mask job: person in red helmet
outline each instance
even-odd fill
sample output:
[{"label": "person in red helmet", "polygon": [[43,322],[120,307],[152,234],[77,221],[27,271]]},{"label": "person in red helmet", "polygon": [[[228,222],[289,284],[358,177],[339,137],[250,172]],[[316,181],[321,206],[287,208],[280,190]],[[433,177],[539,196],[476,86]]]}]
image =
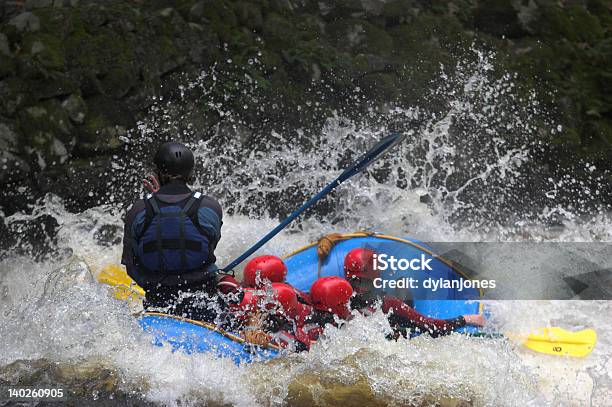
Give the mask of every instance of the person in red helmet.
[{"label": "person in red helmet", "polygon": [[347,320],[352,317],[350,307],[350,300],[353,293],[353,289],[349,283],[343,278],[335,276],[321,277],[312,284],[310,292],[313,311],[305,320],[302,331],[307,334],[311,341],[316,341],[327,325],[338,326],[338,319]]},{"label": "person in red helmet", "polygon": [[246,264],[243,274],[243,286],[257,288],[263,286],[267,281],[271,283],[283,283],[287,274],[287,268],[282,260],[278,257],[270,255],[264,255],[253,258]]},{"label": "person in red helmet", "polygon": [[351,300],[351,308],[356,309],[365,314],[374,312],[376,303],[382,300],[382,311],[388,315],[389,321],[395,332],[394,337],[407,336],[407,329],[428,333],[434,337],[449,334],[455,330],[466,325],[484,326],[485,318],[480,314],[465,315],[450,319],[440,319],[428,317],[418,312],[405,302],[394,296],[379,292],[374,290],[373,279],[380,277],[379,272],[374,269],[373,258],[375,251],[368,248],[357,248],[350,251],[345,257],[344,266],[345,277],[353,288],[356,294]]},{"label": "person in red helmet", "polygon": [[[243,272],[243,287],[259,288],[263,287],[267,283],[284,283],[287,275],[287,268],[283,261],[279,257],[271,255],[263,255],[254,258],[247,263]],[[309,295],[299,290],[295,289],[295,291],[298,296],[298,301],[303,304],[310,304],[310,299]]]},{"label": "person in red helmet", "polygon": [[248,288],[243,289],[243,299],[234,309],[236,317],[235,321],[239,324],[236,328],[241,329],[246,341],[261,345],[272,343],[293,351],[298,351],[308,350],[310,346],[309,338],[299,329],[306,314],[311,312],[306,307],[298,301],[298,297],[294,289],[290,285],[282,283],[273,283],[268,287],[264,287],[260,290]]},{"label": "person in red helmet", "polygon": [[264,326],[265,330],[271,333],[273,342],[286,349],[297,352],[309,350],[310,346],[310,338],[300,329],[303,323],[304,315],[310,312],[309,306],[300,303],[297,292],[292,286],[282,283],[272,283],[273,299],[271,302],[268,295],[264,300],[264,307],[269,310],[268,317]]}]

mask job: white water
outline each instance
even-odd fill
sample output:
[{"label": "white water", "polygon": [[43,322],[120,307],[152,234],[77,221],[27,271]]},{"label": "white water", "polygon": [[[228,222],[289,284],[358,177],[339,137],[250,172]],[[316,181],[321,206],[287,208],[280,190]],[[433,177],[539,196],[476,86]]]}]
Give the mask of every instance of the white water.
[{"label": "white water", "polygon": [[[593,353],[583,360],[534,354],[509,341],[453,336],[435,339],[421,337],[411,341],[390,342],[383,338],[388,323],[381,317],[355,319],[343,330],[334,330],[308,354],[293,355],[264,364],[240,367],[207,355],[183,355],[150,345],[123,302],[113,299],[104,287],[94,282],[78,259],[65,268],[70,254],[87,262],[93,270],[119,261],[121,246],[100,244],[98,236],[108,226],[122,227],[121,209],[113,204],[74,214],[67,212],[58,198],[49,195],[30,215],[17,214],[5,220],[10,226],[48,213],[60,223],[56,256],[37,263],[28,256],[11,254],[0,261],[0,350],[0,379],[4,382],[64,383],[85,398],[131,397],[166,405],[218,404],[245,405],[456,405],[457,401],[476,406],[608,405],[612,397],[611,334],[612,301],[504,301],[488,303],[493,315],[490,324],[501,332],[524,333],[541,326],[560,326],[568,330],[590,327],[597,331],[600,339]],[[608,213],[579,214],[556,201],[559,180],[551,180],[549,205],[536,213],[511,207],[517,199],[511,186],[529,181],[525,173],[536,132],[529,114],[537,105],[535,97],[515,106],[499,95],[513,94],[511,77],[496,81],[487,77],[491,61],[484,59],[436,91],[457,93],[446,114],[429,117],[429,127],[409,135],[404,145],[365,174],[345,184],[321,207],[272,240],[260,253],[285,254],[332,231],[369,230],[433,241],[535,240],[552,241],[612,241],[612,223]],[[201,165],[210,171],[200,177],[198,184],[235,212],[225,217],[217,257],[223,266],[278,223],[268,213],[296,206],[278,194],[293,184],[298,202],[315,192],[342,168],[342,151],[361,152],[386,129],[352,124],[333,116],[312,146],[295,145],[301,134],[272,134],[270,144],[256,151],[244,151],[237,141],[227,143],[223,132],[196,147]],[[483,204],[487,209],[496,201],[503,221],[497,224],[469,198],[479,183],[491,190]],[[131,135],[131,144],[143,144],[161,125],[157,115]],[[479,127],[457,138],[450,129],[451,117],[472,118]],[[514,139],[508,141],[498,132],[500,111],[510,117]],[[397,108],[386,114],[391,118],[414,116],[415,109]],[[562,213],[563,227],[549,228],[546,221]],[[141,168],[140,163],[117,163],[116,168]],[[431,205],[419,202],[424,193],[432,197]],[[374,173],[388,169],[391,175],[378,179]],[[517,218],[509,222],[506,213],[516,210]],[[455,216],[460,216],[463,228],[456,228]],[[410,188],[397,187],[406,179]]]}]

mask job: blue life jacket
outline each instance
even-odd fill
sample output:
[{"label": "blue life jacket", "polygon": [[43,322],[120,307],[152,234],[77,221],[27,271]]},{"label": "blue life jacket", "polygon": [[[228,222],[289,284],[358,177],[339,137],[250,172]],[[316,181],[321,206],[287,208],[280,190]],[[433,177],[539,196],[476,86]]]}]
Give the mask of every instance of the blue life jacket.
[{"label": "blue life jacket", "polygon": [[198,211],[202,198],[202,193],[196,192],[181,203],[160,205],[160,202],[153,193],[145,198],[145,219],[141,234],[137,237],[138,245],[135,249],[135,254],[138,266],[150,273],[160,273],[160,275],[175,274],[181,274],[204,269],[208,264],[210,250],[208,237],[198,220]]}]

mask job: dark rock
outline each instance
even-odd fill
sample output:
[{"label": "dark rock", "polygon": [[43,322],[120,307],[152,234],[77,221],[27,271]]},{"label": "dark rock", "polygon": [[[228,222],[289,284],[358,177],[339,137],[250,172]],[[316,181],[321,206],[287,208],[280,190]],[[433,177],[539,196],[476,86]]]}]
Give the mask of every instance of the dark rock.
[{"label": "dark rock", "polygon": [[11,151],[15,152],[18,151],[19,144],[18,140],[18,136],[14,127],[14,124],[9,122],[6,118],[0,118],[0,151]]},{"label": "dark rock", "polygon": [[94,238],[98,244],[109,247],[111,246],[115,246],[121,243],[123,234],[123,230],[120,226],[114,225],[102,225],[94,234]]},{"label": "dark rock", "polygon": [[123,145],[121,138],[127,134],[126,128],[131,127],[134,118],[123,108],[123,104],[115,102],[111,99],[103,97],[98,97],[89,100],[89,111],[82,125],[76,127],[77,143],[74,153],[80,157],[89,157],[101,154],[105,154],[117,149]]},{"label": "dark rock", "polygon": [[222,0],[202,0],[198,2],[190,9],[189,16],[192,21],[211,24],[221,37],[230,34],[230,29],[238,24],[236,16],[232,9]]},{"label": "dark rock", "polygon": [[273,49],[283,50],[289,48],[295,44],[296,32],[295,26],[285,18],[275,13],[269,13],[266,18],[263,29],[263,35],[267,45]]},{"label": "dark rock", "polygon": [[13,59],[13,55],[11,54],[7,37],[4,34],[0,33],[0,79],[6,76],[11,75],[15,73],[15,64]]},{"label": "dark rock", "polygon": [[256,4],[244,1],[240,1],[233,4],[233,8],[238,20],[240,24],[249,28],[253,30],[261,30],[263,26],[263,19],[260,7]]},{"label": "dark rock", "polygon": [[42,8],[50,7],[52,6],[54,1],[52,0],[25,0],[25,6],[26,10],[32,10]]},{"label": "dark rock", "polygon": [[16,244],[15,251],[19,254],[32,255],[36,259],[41,259],[46,255],[54,251],[57,240],[57,233],[59,229],[59,223],[53,216],[45,214],[30,220],[18,220],[10,224],[8,228],[9,233],[18,237],[12,241]]},{"label": "dark rock", "polygon": [[[104,75],[100,79],[100,87],[103,93],[116,99],[120,99],[126,95],[137,83],[138,79],[138,71],[136,66],[128,63],[122,66],[117,66],[111,69]],[[175,69],[178,65],[173,60],[169,67],[164,67],[168,70]]]},{"label": "dark rock", "polygon": [[68,155],[74,144],[74,139],[71,134],[72,128],[67,112],[63,109],[60,102],[54,98],[39,105],[27,108],[19,112],[19,127],[27,142],[31,155],[37,158],[38,165],[41,169],[54,162],[63,163],[68,157]]},{"label": "dark rock", "polygon": [[23,48],[30,53],[33,59],[41,64],[43,67],[54,70],[63,70],[65,62],[65,56],[64,47],[61,38],[56,37],[48,34],[40,34],[42,35],[30,36],[25,39],[23,43]]},{"label": "dark rock", "polygon": [[23,32],[34,32],[40,29],[40,18],[31,12],[25,12],[16,16],[9,20],[8,24],[14,26],[18,31]]},{"label": "dark rock", "polygon": [[72,94],[62,102],[62,107],[68,114],[70,118],[73,122],[78,124],[82,124],[86,116],[87,112],[87,106],[82,98],[77,94]]},{"label": "dark rock", "polygon": [[128,105],[134,110],[143,111],[152,106],[154,102],[153,97],[157,97],[160,83],[157,81],[149,81],[147,82],[138,84],[137,86],[132,88],[125,96],[123,100]]},{"label": "dark rock", "polygon": [[34,101],[28,92],[28,85],[25,81],[18,77],[13,76],[0,81],[0,114],[11,117],[15,114],[18,109]]},{"label": "dark rock", "polygon": [[75,210],[95,206],[107,202],[111,183],[110,174],[111,165],[108,157],[84,159],[74,159],[68,162],[66,166],[60,167],[51,167],[46,172],[39,173],[36,179],[38,189],[43,193],[53,193],[66,199],[66,206],[68,210]]},{"label": "dark rock", "polygon": [[364,20],[348,19],[341,19],[329,24],[329,32],[335,40],[338,48],[347,51],[351,51],[357,53],[361,53],[381,55],[387,55],[393,50],[393,38],[382,29]]},{"label": "dark rock", "polygon": [[79,84],[71,78],[64,74],[53,72],[50,76],[36,80],[31,81],[31,88],[34,94],[33,95],[39,102],[47,99],[66,96],[79,91]]},{"label": "dark rock", "polygon": [[419,196],[419,200],[421,203],[428,204],[432,204],[433,202],[432,196],[428,194],[424,194]]},{"label": "dark rock", "polygon": [[390,27],[402,24],[409,23],[418,11],[418,9],[412,0],[392,0],[385,3],[382,10],[382,15],[385,19],[385,23],[386,27]]},{"label": "dark rock", "polygon": [[21,158],[8,151],[4,151],[0,150],[0,184],[5,184],[11,182],[17,182],[27,177],[31,170],[30,166]]},{"label": "dark rock", "polygon": [[517,10],[513,7],[513,2],[509,2],[504,0],[485,0],[480,2],[475,12],[474,21],[476,28],[489,34],[500,37],[505,36],[511,38],[517,38],[526,34],[520,23]]},{"label": "dark rock", "polygon": [[5,56],[12,56],[7,36],[5,34],[1,33],[0,34],[0,54],[4,55]]}]

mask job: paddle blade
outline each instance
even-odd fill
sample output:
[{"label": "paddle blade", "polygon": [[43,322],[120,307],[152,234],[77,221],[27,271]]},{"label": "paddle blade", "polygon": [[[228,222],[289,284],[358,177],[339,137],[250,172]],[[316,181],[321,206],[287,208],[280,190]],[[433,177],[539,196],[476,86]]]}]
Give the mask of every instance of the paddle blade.
[{"label": "paddle blade", "polygon": [[375,161],[397,144],[401,142],[405,137],[399,133],[392,133],[378,142],[363,155],[358,159],[338,177],[338,181],[342,182],[346,180],[359,172],[363,171],[366,167]]},{"label": "paddle blade", "polygon": [[98,281],[112,287],[115,298],[122,300],[134,300],[144,296],[145,294],[144,290],[133,281],[127,274],[125,270],[122,266],[115,264],[109,264],[103,268],[97,276]]},{"label": "paddle blade", "polygon": [[570,332],[558,327],[553,327],[549,328],[541,328],[531,334],[524,340],[523,345],[528,348],[537,352],[553,355],[557,355],[577,357],[583,357],[591,353],[596,343],[597,337],[596,332],[591,329],[587,329],[576,332]]}]

